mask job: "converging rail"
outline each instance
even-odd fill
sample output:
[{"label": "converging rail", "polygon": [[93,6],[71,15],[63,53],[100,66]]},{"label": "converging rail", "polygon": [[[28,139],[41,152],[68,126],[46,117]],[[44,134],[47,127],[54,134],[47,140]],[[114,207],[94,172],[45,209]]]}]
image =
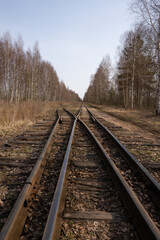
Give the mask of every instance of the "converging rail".
[{"label": "converging rail", "polygon": [[[110,175],[125,206],[128,211],[131,218],[142,240],[143,239],[160,239],[160,233],[158,229],[141,203],[135,194],[131,189],[118,169],[113,162],[109,157],[102,146],[87,126],[82,120],[78,119],[85,128],[96,144],[98,149],[99,154],[103,162],[110,174]],[[64,198],[66,191],[66,185],[65,176],[67,169],[67,164],[69,159],[69,155],[73,137],[76,121],[77,123],[77,116],[75,119],[74,126],[72,130],[72,133],[68,147],[68,150],[65,157],[65,162],[63,166],[59,180],[59,184],[57,185],[56,194],[54,198],[50,214],[46,227],[46,229],[44,233],[43,240],[52,239],[59,239],[60,233],[60,227],[62,219],[62,213],[64,206]],[[79,218],[82,218],[83,213],[79,214]],[[77,216],[72,213],[68,215],[74,215],[73,218]],[[95,122],[96,120],[95,116],[94,118]],[[62,179],[65,181],[62,183]],[[71,114],[68,110],[67,112]],[[93,119],[93,114],[92,117]],[[88,214],[89,216],[89,211]]]},{"label": "converging rail", "polygon": [[[63,118],[57,110],[57,120],[47,141],[45,146],[23,188],[0,234],[0,240],[15,240],[25,235],[25,225],[26,223],[28,229],[29,213],[36,218],[36,214],[39,210],[39,219],[42,219],[39,234],[33,239],[42,238],[43,240],[84,239],[93,239],[110,239],[113,237],[116,239],[131,239],[160,240],[160,232],[157,226],[160,226],[159,206],[160,202],[160,186],[144,167],[137,160],[116,138],[113,134],[98,121],[93,113],[87,108],[88,114],[88,118],[82,120],[81,114],[85,108],[81,106],[77,113],[73,114],[66,109],[60,110],[67,115]],[[145,201],[140,201],[143,194],[139,188],[136,192],[135,185],[131,183],[132,172],[135,172],[133,178],[136,184],[140,180],[146,197]],[[145,203],[151,211],[153,205],[153,215],[157,216],[157,222],[145,208]],[[131,169],[127,166],[124,170],[125,161],[135,168]],[[34,200],[36,197],[40,200],[37,206]],[[25,239],[32,239],[32,235],[28,234]],[[153,198],[154,202],[149,205],[151,200],[149,194]],[[44,199],[42,192],[46,189],[44,193]],[[44,207],[44,211],[39,209]],[[128,177],[127,171],[131,177]],[[33,220],[30,224],[34,224]],[[148,202],[145,202],[147,198]]]},{"label": "converging rail", "polygon": [[[43,240],[58,239],[60,233],[61,217],[61,213],[64,207],[64,200],[66,189],[66,178],[68,163],[70,155],[71,147],[73,139],[74,132],[77,120],[80,114],[81,109],[80,109],[76,117],[73,115],[71,116],[75,119],[73,125],[69,141],[65,155],[59,178],[55,192],[51,208],[43,236]],[[70,112],[64,109],[65,111],[69,113]]]},{"label": "converging rail", "polygon": [[116,145],[118,148],[122,156],[132,165],[133,165],[140,174],[144,179],[147,183],[148,184],[150,193],[152,197],[157,203],[157,205],[160,205],[160,186],[155,179],[151,176],[146,168],[130,153],[116,137],[103,125],[99,122],[91,111],[90,111],[86,106],[87,110],[96,123],[104,129],[104,130],[110,137]]},{"label": "converging rail", "polygon": [[[121,198],[125,205],[134,223],[137,230],[142,238],[143,239],[160,239],[160,233],[158,229],[143,206],[129,186],[113,162],[106,153],[101,144],[100,146],[102,150],[104,156],[105,154],[106,156],[106,164],[108,168],[109,168],[115,185],[121,197]],[[136,171],[138,171],[147,183],[145,184],[147,185],[152,198],[153,198],[158,206],[159,208],[160,196],[160,186],[156,181],[142,165],[118,140],[111,132],[98,121],[91,111],[87,108],[88,111],[90,115],[93,120],[94,125],[96,123],[110,136],[118,148],[119,151],[126,160],[130,162],[130,164],[136,167]],[[121,178],[121,181],[117,182],[117,178]],[[99,145],[99,142],[96,143]]]},{"label": "converging rail", "polygon": [[[50,182],[50,176],[54,177],[56,180],[58,172],[58,168],[60,167],[61,161],[60,159],[63,158],[63,151],[65,151],[65,147],[67,139],[68,139],[67,135],[70,134],[70,127],[73,123],[73,120],[67,119],[64,114],[64,118],[60,115],[57,109],[57,118],[56,122],[48,139],[38,159],[23,188],[18,198],[15,203],[13,208],[8,217],[6,222],[3,227],[0,233],[0,239],[11,240],[19,239],[21,235],[27,235],[24,229],[25,223],[28,218],[32,212],[34,208],[34,199],[39,198],[41,202],[43,197],[38,194],[39,188],[41,193],[43,188],[42,184],[47,184],[46,180]],[[53,174],[52,166],[55,166],[57,170]],[[45,217],[44,213],[42,213],[42,219]],[[51,172],[49,177],[48,173],[49,170]],[[47,198],[49,194],[46,190]],[[44,198],[46,202],[46,197],[44,194]],[[46,207],[43,207],[46,213]],[[55,192],[51,192],[52,196]],[[56,158],[55,162],[52,161]],[[68,153],[67,149],[66,156]],[[59,151],[60,147],[62,149]],[[48,200],[51,197],[49,196]],[[37,125],[40,126],[44,125]],[[54,153],[54,158],[53,156]]]}]

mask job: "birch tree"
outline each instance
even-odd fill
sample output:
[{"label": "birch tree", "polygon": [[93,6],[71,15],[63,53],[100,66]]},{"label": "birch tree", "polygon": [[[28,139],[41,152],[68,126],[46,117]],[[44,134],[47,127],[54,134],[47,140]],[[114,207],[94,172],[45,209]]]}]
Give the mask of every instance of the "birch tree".
[{"label": "birch tree", "polygon": [[0,39],[0,101],[4,100],[8,102],[33,101],[41,100],[42,101],[55,101],[59,100],[68,101],[76,100],[79,101],[81,100],[77,94],[66,87],[65,83],[60,83],[58,76],[54,68],[51,63],[44,61],[41,57],[40,52],[37,41],[34,46],[32,52],[30,49],[25,52],[23,48],[23,41],[21,36],[17,37],[19,38],[13,42],[9,32],[6,32]]},{"label": "birch tree", "polygon": [[154,87],[155,83],[154,79],[155,71],[155,62],[154,62],[150,51],[148,48],[148,44],[144,38],[144,34],[141,28],[138,28],[133,31],[127,32],[124,36],[124,43],[121,44],[121,51],[119,52],[120,56],[118,64],[117,79],[117,83],[119,95],[122,103],[123,98],[123,106],[126,108],[131,107],[131,109],[136,107],[141,108],[142,104],[146,106],[146,98],[148,102],[148,108],[150,104],[150,99],[152,99],[151,93],[154,93]]},{"label": "birch tree", "polygon": [[158,0],[133,0],[131,4],[131,9],[136,15],[137,16],[138,15],[143,22],[152,29],[152,30],[154,34],[153,39],[155,47],[156,54],[157,60],[157,85],[156,104],[156,115],[160,115],[160,1]]}]

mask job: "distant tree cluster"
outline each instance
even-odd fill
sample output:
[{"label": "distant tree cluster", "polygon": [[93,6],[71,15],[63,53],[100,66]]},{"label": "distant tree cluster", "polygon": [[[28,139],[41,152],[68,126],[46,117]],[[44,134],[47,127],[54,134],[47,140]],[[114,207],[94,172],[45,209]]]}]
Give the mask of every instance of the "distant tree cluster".
[{"label": "distant tree cluster", "polygon": [[109,105],[113,104],[122,106],[126,108],[132,108],[130,109],[145,107],[149,108],[151,107],[156,109],[156,115],[160,115],[160,4],[159,0],[132,0],[130,6],[135,15],[140,17],[134,29],[127,32],[123,35],[123,40],[119,49],[119,59],[116,67],[114,76],[110,80],[108,74],[104,75],[104,68],[102,62],[100,65],[96,73],[92,78],[90,85],[85,95],[84,100],[88,102],[99,104],[105,104]]},{"label": "distant tree cluster", "polygon": [[37,100],[46,101],[76,101],[80,100],[79,96],[74,92],[68,89],[63,82],[60,82],[56,72],[53,67],[49,62],[43,60],[41,57],[38,45],[38,43],[34,44],[33,51],[30,50],[24,51],[22,38],[20,36],[14,43],[9,33],[5,33],[0,39],[0,100],[10,102],[29,101],[29,100],[33,101]]},{"label": "distant tree cluster", "polygon": [[109,56],[106,56],[102,61],[99,66],[95,74],[91,76],[91,81],[89,86],[86,92],[84,97],[84,101],[96,104],[107,104],[111,102],[113,87],[109,79],[110,79],[110,77],[111,65]]}]

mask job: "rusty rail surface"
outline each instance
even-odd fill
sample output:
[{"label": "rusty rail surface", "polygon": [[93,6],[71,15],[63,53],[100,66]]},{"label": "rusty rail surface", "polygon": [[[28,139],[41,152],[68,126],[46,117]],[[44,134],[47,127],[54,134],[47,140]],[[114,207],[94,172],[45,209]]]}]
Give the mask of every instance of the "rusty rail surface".
[{"label": "rusty rail surface", "polygon": [[59,112],[57,110],[57,120],[47,141],[35,165],[26,182],[17,200],[16,201],[12,210],[8,217],[8,218],[0,233],[0,240],[14,240],[19,239],[21,233],[28,214],[28,209],[31,204],[34,192],[35,192],[41,178],[43,170],[45,166],[46,159],[50,151],[51,146],[53,141],[53,137],[56,129],[59,122],[60,118]]},{"label": "rusty rail surface", "polygon": [[70,154],[72,144],[76,123],[81,111],[81,107],[77,115],[75,116],[65,109],[64,110],[68,113],[74,118],[75,118],[72,129],[69,141],[65,155],[63,162],[57,185],[53,199],[49,215],[47,221],[43,236],[43,238],[41,239],[45,240],[58,239],[59,237],[60,232],[61,220],[62,213],[64,206],[64,202],[66,190],[66,182],[67,170]]},{"label": "rusty rail surface", "polygon": [[106,152],[100,143],[96,138],[94,135],[83,121],[79,119],[79,120],[88,131],[97,145],[98,149],[99,149],[99,153],[102,158],[103,162],[105,165],[109,173],[118,192],[133,222],[135,227],[141,238],[141,239],[152,240],[152,239],[156,240],[160,240],[160,233],[158,229],[153,221],[150,217],[145,209],[135,194],[131,189],[126,181],[116,166],[107,154]]},{"label": "rusty rail surface", "polygon": [[[97,146],[98,151],[105,166],[110,175],[115,186],[123,202],[141,239],[152,240],[160,240],[160,233],[158,229],[153,221],[141,203],[124,178],[118,169],[108,155],[102,146],[84,122],[80,119],[75,118],[75,124],[77,120],[81,122],[81,124],[85,127]],[[42,240],[58,240],[59,238],[61,223],[62,214],[64,203],[65,194],[63,193],[63,189],[66,189],[65,177],[63,177],[63,183],[61,182],[57,187],[56,191],[59,196],[61,191],[61,198],[58,199],[54,196],[52,207],[52,212],[48,221],[48,225]],[[60,206],[60,204],[62,208],[56,207],[56,212],[53,206]],[[70,114],[74,117],[75,116],[68,111],[66,111]],[[69,159],[69,153],[68,156]]]},{"label": "rusty rail surface", "polygon": [[[160,240],[160,233],[158,229],[140,202],[135,194],[131,189],[126,181],[118,169],[108,155],[102,146],[91,131],[83,121],[79,118],[81,110],[81,108],[76,116],[67,110],[63,109],[68,113],[74,118],[74,120],[70,137],[65,155],[63,162],[57,185],[48,217],[44,231],[42,240],[55,240],[59,239],[61,227],[62,214],[64,207],[67,183],[66,179],[68,174],[68,167],[71,149],[75,128],[77,121],[78,121],[82,124],[96,144],[99,155],[103,162],[106,167],[106,171],[108,171],[117,190],[130,216],[141,239],[152,240]],[[57,111],[57,120],[43,151],[42,152],[22,191],[17,200],[0,234],[0,240],[14,240],[19,238],[27,216],[27,211],[32,201],[32,197],[40,180],[45,164],[45,160],[48,155],[51,144],[53,140],[53,136],[59,121],[62,121],[61,117]],[[93,114],[91,114],[92,118],[98,123],[98,121]],[[148,182],[148,178],[144,177],[146,178]]]},{"label": "rusty rail surface", "polygon": [[150,194],[153,199],[156,203],[156,204],[160,206],[160,184],[153,178],[145,167],[132,155],[116,137],[102,124],[98,121],[93,113],[86,107],[87,110],[93,119],[104,129],[114,142],[117,147],[118,147],[119,151],[124,159],[126,159],[140,174],[147,183],[149,187]]}]

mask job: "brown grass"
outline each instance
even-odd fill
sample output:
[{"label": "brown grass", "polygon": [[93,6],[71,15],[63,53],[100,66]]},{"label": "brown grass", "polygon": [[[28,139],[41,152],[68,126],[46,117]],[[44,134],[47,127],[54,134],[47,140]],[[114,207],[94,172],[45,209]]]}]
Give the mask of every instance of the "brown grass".
[{"label": "brown grass", "polygon": [[55,111],[59,104],[58,103],[48,102],[31,102],[11,103],[7,103],[1,102],[0,105],[0,138],[0,142],[7,138],[7,139],[12,136],[18,134],[23,131],[31,125],[33,124],[39,119],[50,113],[54,114]]},{"label": "brown grass", "polygon": [[64,106],[68,109],[74,111],[72,110],[76,108],[78,109],[80,105],[80,103],[54,102],[33,102],[29,101],[31,102],[12,103],[0,102],[0,144],[1,144],[7,141],[11,138],[19,134],[20,134],[30,126],[34,124],[38,119],[42,119],[43,118],[47,115],[53,116],[54,115],[57,108],[61,109],[62,110]]}]

